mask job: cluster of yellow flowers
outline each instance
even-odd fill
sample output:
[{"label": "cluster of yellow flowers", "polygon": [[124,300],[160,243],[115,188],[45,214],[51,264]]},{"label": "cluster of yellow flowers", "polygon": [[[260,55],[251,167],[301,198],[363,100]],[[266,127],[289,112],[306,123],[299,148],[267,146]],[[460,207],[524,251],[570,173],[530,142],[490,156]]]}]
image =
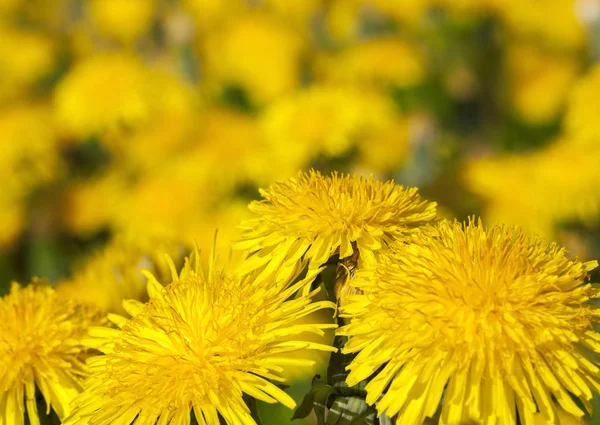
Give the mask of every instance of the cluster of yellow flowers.
[{"label": "cluster of yellow flowers", "polygon": [[[483,215],[493,221],[516,223],[554,238],[559,223],[581,221],[588,225],[597,219],[599,196],[592,187],[596,176],[586,162],[598,157],[595,89],[599,84],[598,71],[588,59],[598,15],[596,0],[551,0],[541,15],[536,1],[449,0],[310,0],[295,2],[276,0],[125,0],[4,0],[0,2],[0,162],[5,189],[0,197],[0,248],[10,253],[25,234],[50,231],[88,237],[104,229],[120,233],[204,241],[217,224],[224,239],[234,239],[236,218],[245,211],[245,189],[292,176],[299,170],[341,160],[345,170],[389,175],[404,167],[436,168],[431,164],[418,162],[427,148],[444,159],[453,151],[467,154],[463,185],[483,202]],[[457,117],[438,116],[432,102],[468,104],[489,95],[502,107],[500,129],[506,120],[544,129],[564,122],[562,134],[553,134],[557,142],[526,157],[498,157],[478,132],[473,143],[491,154],[491,158],[469,158],[480,150],[444,144],[456,136],[443,122]],[[487,37],[491,45],[499,44],[498,67],[491,75],[479,71],[473,52],[464,52],[465,35]],[[46,190],[45,218],[31,213],[32,196]],[[417,184],[429,183],[416,173],[408,180]],[[587,171],[561,174],[563,166]],[[513,209],[515,197],[526,200]]]},{"label": "cluster of yellow flowers", "polygon": [[[45,425],[52,415],[68,425],[137,424],[256,424],[262,402],[293,408],[300,397],[282,383],[324,372],[326,364],[348,369],[305,398],[318,416],[329,410],[328,425],[389,424],[523,424],[580,422],[592,409],[592,395],[600,390],[600,336],[595,331],[600,293],[588,280],[597,263],[574,260],[600,257],[600,167],[600,123],[595,117],[600,108],[600,4],[593,0],[525,0],[0,0],[0,279],[0,425]],[[337,398],[354,397],[355,408]]]},{"label": "cluster of yellow flowers", "polygon": [[[168,277],[161,279],[144,270],[149,301],[126,300],[123,314],[103,313],[88,299],[75,300],[37,280],[24,288],[15,285],[0,303],[0,425],[24,424],[25,408],[31,424],[39,424],[36,388],[63,423],[72,425],[189,424],[192,412],[198,424],[257,424],[253,399],[295,408],[296,401],[281,388],[283,366],[310,367],[309,349],[335,353],[339,348],[309,340],[308,334],[323,335],[328,328],[349,339],[341,349],[344,354],[356,353],[348,365],[347,385],[354,386],[366,379],[366,404],[375,406],[379,417],[393,418],[398,425],[419,425],[436,416],[441,424],[535,424],[537,415],[551,425],[582,417],[591,410],[592,391],[600,391],[600,334],[594,330],[600,311],[593,301],[600,298],[600,291],[586,279],[597,263],[568,259],[564,249],[509,225],[486,228],[474,218],[464,223],[436,218],[436,204],[422,199],[415,189],[363,177],[334,174],[328,176],[312,171],[262,190],[263,199],[250,204],[253,217],[243,222],[243,235],[235,248],[244,253],[238,261],[218,261],[213,250],[205,270],[195,249],[178,273],[174,261],[167,256]],[[319,301],[316,297],[327,285],[321,276],[329,265],[349,271],[339,279],[343,296]],[[338,323],[300,320],[322,309],[337,311]],[[121,274],[126,284],[137,290],[138,278]]]}]

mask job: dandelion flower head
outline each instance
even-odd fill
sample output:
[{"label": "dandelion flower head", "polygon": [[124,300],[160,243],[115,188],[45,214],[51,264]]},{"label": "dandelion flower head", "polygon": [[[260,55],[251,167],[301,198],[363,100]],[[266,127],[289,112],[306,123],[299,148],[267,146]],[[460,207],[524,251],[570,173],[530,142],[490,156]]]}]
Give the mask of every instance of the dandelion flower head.
[{"label": "dandelion flower head", "polygon": [[[219,85],[233,85],[242,89],[247,93],[251,101],[257,104],[264,104],[298,87],[301,81],[301,62],[306,47],[303,36],[276,19],[271,14],[258,12],[249,12],[229,19],[219,29],[208,36],[204,45],[203,52],[206,75],[210,76],[209,83]],[[266,56],[263,52],[270,52]]]},{"label": "dandelion flower head", "polygon": [[147,300],[146,283],[146,277],[142,274],[142,270],[149,270],[157,276],[168,276],[168,271],[164,264],[163,253],[168,253],[174,258],[181,260],[182,256],[177,253],[183,249],[173,242],[167,242],[163,239],[148,237],[144,238],[140,235],[119,234],[114,236],[112,241],[85,261],[83,265],[75,271],[73,277],[58,284],[57,291],[83,303],[96,305],[100,311],[124,314],[122,304],[124,300],[133,299],[143,301]]},{"label": "dandelion flower head", "polygon": [[[74,402],[74,412],[65,424],[95,424],[132,423],[189,424],[192,409],[199,424],[219,425],[219,415],[229,424],[255,424],[243,399],[243,394],[271,403],[279,402],[291,408],[295,406],[294,400],[275,384],[282,381],[283,366],[311,366],[313,361],[288,357],[289,353],[307,349],[334,351],[333,347],[302,340],[300,333],[307,332],[322,335],[324,329],[336,327],[330,324],[291,324],[296,320],[324,308],[335,308],[330,301],[313,302],[311,298],[316,292],[289,298],[313,279],[306,279],[292,285],[254,285],[254,275],[237,276],[216,269],[211,261],[206,278],[195,259],[186,264],[178,277],[172,264],[173,282],[165,287],[149,276],[148,291],[151,299],[146,305],[132,300],[125,303],[126,310],[133,316],[130,320],[114,315],[108,316],[120,329],[98,327],[92,330],[90,343],[106,354],[88,360],[92,373],[86,384],[86,390]],[[288,338],[292,335],[298,336],[293,341]]]},{"label": "dandelion flower head", "polygon": [[600,125],[594,112],[600,108],[600,99],[594,95],[600,88],[600,65],[595,65],[575,85],[569,97],[565,119],[566,130],[572,138],[588,147],[592,147],[597,146],[600,139]]},{"label": "dandelion flower head", "polygon": [[493,224],[501,223],[522,226],[530,231],[546,237],[554,237],[557,224],[574,221],[588,223],[594,223],[600,213],[600,198],[595,189],[600,173],[595,165],[600,157],[600,146],[593,146],[583,149],[579,143],[570,138],[562,138],[541,149],[523,154],[481,158],[471,161],[465,169],[466,182],[470,189],[485,201],[485,218]]},{"label": "dandelion flower head", "polygon": [[423,55],[416,46],[401,38],[391,37],[383,37],[365,40],[352,46],[335,55],[324,57],[318,63],[318,72],[323,74],[327,80],[343,83],[358,84],[371,84],[385,87],[389,85],[404,87],[413,86],[421,83],[425,76],[425,60]]},{"label": "dandelion flower head", "polygon": [[27,410],[30,425],[40,425],[36,402],[35,387],[39,389],[47,405],[46,415],[52,408],[61,419],[70,413],[69,403],[81,390],[81,384],[87,372],[84,362],[88,349],[81,344],[81,338],[86,337],[89,326],[101,324],[103,320],[101,315],[94,309],[63,298],[47,284],[39,281],[35,281],[26,287],[21,287],[14,283],[9,294],[0,299],[0,322],[2,326],[0,333],[0,425],[24,425],[25,410]]},{"label": "dandelion flower head", "polygon": [[249,208],[256,215],[242,224],[243,237],[235,246],[240,249],[261,250],[246,261],[241,270],[257,268],[269,262],[271,263],[260,272],[263,278],[276,271],[282,276],[291,271],[302,256],[310,260],[310,269],[318,268],[339,250],[339,258],[350,257],[357,248],[363,260],[374,261],[373,253],[392,241],[402,238],[436,217],[436,204],[422,199],[416,188],[406,188],[392,181],[382,182],[369,177],[333,174],[327,177],[313,170],[260,191],[264,200],[251,202]]},{"label": "dandelion flower head", "polygon": [[109,37],[117,40],[125,44],[129,44],[135,41],[139,36],[147,31],[151,25],[155,7],[155,2],[151,0],[129,0],[125,1],[115,0],[92,0],[88,3],[89,13],[93,22],[100,33]]},{"label": "dandelion flower head", "polygon": [[349,367],[348,385],[353,385],[369,377],[367,402],[389,416],[398,414],[397,425],[421,424],[426,417],[433,417],[442,401],[440,424],[456,425],[466,423],[515,425],[517,413],[522,424],[533,425],[538,411],[548,423],[558,423],[557,410],[563,409],[575,418],[585,415],[569,394],[576,396],[589,410],[592,390],[600,390],[600,370],[591,354],[600,352],[600,336],[592,329],[599,312],[588,301],[599,296],[598,291],[586,282],[587,273],[598,265],[595,261],[584,263],[566,258],[564,249],[535,237],[530,237],[519,228],[498,226],[486,229],[472,219],[468,224],[446,221],[422,231],[412,244],[398,246],[372,271],[362,270],[351,284],[360,287],[364,294],[350,296],[350,303],[342,308],[342,316],[351,318],[350,324],[338,330],[338,334],[352,336],[342,351],[358,354]]}]

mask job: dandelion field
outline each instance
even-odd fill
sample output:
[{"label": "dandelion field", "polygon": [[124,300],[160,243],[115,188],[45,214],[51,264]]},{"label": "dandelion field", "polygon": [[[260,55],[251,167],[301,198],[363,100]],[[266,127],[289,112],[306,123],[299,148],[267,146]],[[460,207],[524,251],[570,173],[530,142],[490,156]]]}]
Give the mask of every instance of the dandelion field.
[{"label": "dandelion field", "polygon": [[0,0],[0,425],[191,425],[337,425],[600,424],[600,271],[600,167],[600,1],[591,0]]}]

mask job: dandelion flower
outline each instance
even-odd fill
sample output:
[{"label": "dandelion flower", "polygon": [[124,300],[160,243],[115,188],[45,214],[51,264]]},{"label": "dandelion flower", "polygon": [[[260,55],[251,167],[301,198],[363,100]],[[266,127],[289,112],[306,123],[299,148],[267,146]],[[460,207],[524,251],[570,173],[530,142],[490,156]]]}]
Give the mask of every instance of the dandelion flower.
[{"label": "dandelion flower", "polygon": [[401,38],[391,37],[380,37],[366,40],[355,44],[337,54],[322,57],[318,65],[318,72],[323,74],[326,79],[332,81],[355,84],[372,84],[382,86],[394,85],[402,87],[413,86],[421,83],[425,76],[425,62],[424,55],[419,51],[418,47]]},{"label": "dandelion flower", "polygon": [[93,309],[61,297],[48,285],[37,280],[25,288],[13,283],[11,292],[0,300],[0,322],[2,326],[0,333],[0,425],[21,425],[25,423],[24,416],[26,406],[30,425],[40,425],[36,403],[35,388],[38,388],[47,404],[47,415],[53,409],[61,419],[70,413],[69,403],[81,390],[81,383],[86,372],[84,357],[87,349],[80,342],[91,325],[102,324],[101,316]]},{"label": "dandelion flower", "polygon": [[584,149],[576,142],[569,138],[557,140],[542,149],[524,154],[482,158],[471,161],[465,169],[465,179],[469,188],[486,202],[485,211],[485,218],[494,224],[504,223],[523,226],[528,230],[546,237],[554,237],[557,225],[566,222],[579,222],[594,224],[600,214],[600,193],[597,189],[597,182],[600,177],[600,170],[595,166],[600,158],[600,146],[594,146]]},{"label": "dandelion flower", "polygon": [[118,235],[105,247],[93,255],[79,268],[75,272],[72,278],[59,283],[56,288],[58,292],[83,303],[97,306],[101,311],[115,313],[125,313],[122,306],[123,301],[127,299],[146,300],[146,277],[142,274],[142,270],[150,270],[161,277],[169,274],[163,259],[164,254],[168,253],[176,259],[179,248],[175,243],[164,242],[158,243],[157,238],[145,238],[137,236]]},{"label": "dandelion flower", "polygon": [[0,66],[2,70],[2,78],[0,82],[0,99],[3,103],[7,100],[16,98],[23,95],[27,90],[34,88],[36,83],[45,76],[49,74],[56,62],[56,47],[53,39],[43,32],[27,30],[23,28],[10,27],[0,23]]},{"label": "dandelion flower", "polygon": [[511,43],[508,47],[506,62],[509,85],[509,100],[511,105],[522,119],[535,124],[546,123],[556,118],[567,96],[578,71],[579,65],[574,55],[550,53],[529,43]]},{"label": "dandelion flower", "polygon": [[586,146],[592,147],[597,146],[600,139],[600,125],[594,112],[600,108],[600,99],[592,93],[597,93],[600,88],[600,65],[595,65],[576,83],[571,92],[569,97],[565,119],[566,130],[571,137]]},{"label": "dandelion flower", "polygon": [[329,301],[312,302],[311,298],[316,292],[295,297],[290,296],[312,281],[311,277],[292,285],[255,285],[253,274],[242,276],[228,274],[210,265],[205,278],[195,259],[185,265],[179,277],[173,268],[173,282],[165,288],[151,277],[147,286],[151,299],[147,304],[131,301],[124,305],[133,318],[128,320],[119,316],[108,316],[120,329],[100,328],[92,329],[90,343],[106,354],[89,359],[92,374],[86,384],[86,390],[73,402],[74,412],[65,425],[93,423],[99,425],[140,423],[189,424],[191,410],[200,424],[219,425],[219,415],[229,424],[255,424],[244,401],[243,394],[271,403],[279,402],[291,408],[295,407],[295,401],[273,382],[282,381],[283,366],[311,366],[312,361],[289,357],[289,353],[307,349],[335,351],[333,347],[288,337],[306,332],[322,335],[324,329],[336,327],[330,324],[292,325],[294,321],[320,309],[336,307]]},{"label": "dandelion flower", "polygon": [[234,85],[241,88],[247,92],[251,101],[257,104],[264,104],[298,87],[301,82],[301,66],[306,42],[301,35],[269,13],[250,12],[230,19],[207,37],[203,47],[203,63],[209,83],[219,85]]},{"label": "dandelion flower", "polygon": [[141,35],[147,32],[152,22],[155,6],[154,0],[91,0],[88,5],[90,14],[95,25],[102,35],[106,35],[119,41],[125,44],[129,44],[133,42]]},{"label": "dandelion flower", "polygon": [[239,249],[260,250],[241,266],[240,271],[258,268],[270,262],[261,272],[260,280],[277,271],[280,277],[294,270],[297,262],[302,256],[310,260],[309,268],[318,268],[339,250],[340,258],[350,257],[357,248],[362,260],[374,261],[373,253],[394,240],[400,239],[436,217],[436,204],[422,199],[415,188],[405,188],[391,180],[386,182],[376,181],[372,178],[335,174],[326,177],[314,170],[260,191],[264,200],[252,202],[249,207],[256,217],[245,221],[241,226],[244,233],[241,240],[234,245]]},{"label": "dandelion flower", "polygon": [[539,14],[539,3],[535,0],[510,0],[510,1],[497,1],[497,14],[503,21],[509,32],[522,39],[527,38],[535,40],[539,43],[551,46],[555,49],[576,50],[585,46],[588,38],[584,22],[577,15],[577,0],[550,0],[544,3],[544,14]]},{"label": "dandelion flower", "polygon": [[260,119],[267,143],[275,149],[284,145],[286,151],[292,150],[303,159],[305,164],[318,155],[339,156],[349,151],[355,141],[374,133],[390,127],[396,116],[395,106],[391,100],[378,91],[361,88],[326,84],[328,85],[315,85],[274,102],[265,110]]},{"label": "dandelion flower", "polygon": [[595,261],[584,263],[566,258],[564,249],[535,237],[530,237],[518,228],[499,226],[486,229],[472,221],[464,225],[443,220],[437,227],[430,226],[411,244],[399,245],[383,258],[373,271],[361,270],[352,284],[360,288],[364,294],[349,296],[350,303],[342,308],[341,315],[352,320],[337,333],[351,337],[342,352],[358,354],[349,366],[348,384],[353,385],[369,377],[367,403],[376,403],[377,410],[391,416],[397,415],[397,425],[419,424],[436,413],[441,402],[441,424],[455,425],[469,423],[515,425],[517,413],[521,424],[533,425],[538,411],[548,423],[558,423],[557,413],[561,408],[576,418],[585,415],[572,398],[570,393],[589,409],[593,391],[600,390],[600,370],[592,354],[600,352],[600,336],[592,327],[599,313],[588,301],[600,295],[586,280],[587,273],[598,265]]}]

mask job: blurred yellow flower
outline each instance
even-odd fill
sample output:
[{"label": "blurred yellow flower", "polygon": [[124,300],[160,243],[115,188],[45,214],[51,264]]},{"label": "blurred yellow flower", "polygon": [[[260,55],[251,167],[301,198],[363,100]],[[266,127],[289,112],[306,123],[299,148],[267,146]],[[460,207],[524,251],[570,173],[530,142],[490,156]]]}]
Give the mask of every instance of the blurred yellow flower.
[{"label": "blurred yellow flower", "polygon": [[[231,247],[232,242],[238,240],[241,234],[238,228],[240,221],[249,217],[249,212],[247,206],[247,201],[239,199],[229,199],[225,198],[219,201],[216,206],[210,206],[201,211],[197,211],[195,217],[189,220],[187,229],[177,237],[190,245],[193,241],[196,247],[203,253],[209,253],[213,250],[216,258],[222,262],[225,262],[230,259],[234,265],[243,257],[243,253],[237,251],[233,251]],[[217,237],[215,242],[215,233]]]},{"label": "blurred yellow flower", "polygon": [[47,104],[35,103],[25,103],[21,104],[9,104],[0,109],[0,178],[3,183],[3,193],[1,197],[10,197],[15,196],[22,198],[36,185],[49,181],[58,173],[60,160],[57,148],[58,144],[53,123],[51,110]]},{"label": "blurred yellow flower", "polygon": [[241,13],[247,9],[246,0],[182,0],[182,4],[185,10],[189,12],[195,21],[196,27],[196,31],[203,35],[210,31],[220,28],[224,21],[231,17]]},{"label": "blurred yellow flower", "polygon": [[4,26],[0,21],[0,68],[2,72],[2,78],[0,78],[0,103],[17,96],[30,89],[44,77],[50,74],[56,62],[56,58],[54,40],[47,33],[34,31],[29,29]]},{"label": "blurred yellow flower", "polygon": [[21,4],[22,0],[0,0],[0,13],[4,15],[5,16],[9,16],[16,11],[19,5]]},{"label": "blurred yellow flower", "polygon": [[317,64],[317,73],[321,78],[338,83],[392,85],[404,87],[418,84],[423,80],[426,70],[425,56],[416,45],[398,37],[382,37],[369,39],[350,45],[337,54],[329,56],[323,56]]},{"label": "blurred yellow flower", "polygon": [[359,156],[357,162],[359,166],[376,173],[388,173],[398,169],[402,165],[408,154],[413,133],[414,127],[412,118],[399,116],[390,125],[378,131],[375,131],[364,138],[359,139],[357,144]]},{"label": "blurred yellow flower", "polygon": [[267,143],[272,146],[280,145],[295,152],[295,159],[304,166],[320,154],[335,156],[340,155],[348,151],[356,140],[388,126],[396,116],[395,108],[391,99],[377,91],[355,87],[328,85],[315,85],[272,103],[265,111],[260,119]]},{"label": "blurred yellow flower", "polygon": [[61,419],[70,413],[69,403],[80,392],[83,378],[88,372],[84,364],[88,351],[81,343],[81,339],[86,336],[89,327],[103,323],[102,316],[92,308],[60,297],[46,282],[34,281],[24,288],[14,283],[9,294],[0,299],[0,322],[2,326],[0,337],[0,425],[25,425],[24,415],[26,409],[30,425],[40,425],[36,401],[36,386],[47,405],[47,415],[52,408]]},{"label": "blurred yellow flower", "polygon": [[532,232],[552,238],[559,223],[573,221],[595,222],[600,212],[600,192],[597,187],[597,183],[600,178],[600,171],[596,164],[600,159],[600,145],[585,149],[568,139],[560,139],[543,149],[530,153],[477,159],[470,162],[465,171],[466,185],[485,201],[485,216],[489,222],[496,224],[503,223],[520,225]]},{"label": "blurred yellow flower", "polygon": [[141,236],[116,235],[110,243],[95,253],[80,266],[74,273],[73,277],[57,284],[56,291],[64,296],[82,303],[96,306],[99,310],[109,313],[125,314],[122,304],[124,300],[133,299],[141,301],[146,301],[146,277],[142,275],[142,270],[147,270],[159,276],[167,276],[167,264],[164,256],[169,255],[176,259],[180,258],[183,250],[176,244],[150,238],[146,241],[141,240]]},{"label": "blurred yellow flower", "polygon": [[24,202],[20,202],[13,199],[0,199],[0,246],[4,247],[11,244],[17,239],[25,224],[26,219],[25,214]]},{"label": "blurred yellow flower", "polygon": [[72,232],[88,235],[98,231],[112,223],[116,214],[119,205],[126,193],[126,178],[117,170],[109,170],[105,174],[86,181],[75,182],[65,192],[61,203],[63,224]]},{"label": "blurred yellow flower", "polygon": [[598,321],[598,308],[588,301],[600,297],[599,291],[586,281],[588,272],[598,266],[595,261],[585,263],[569,260],[565,255],[565,250],[553,244],[548,245],[540,238],[529,238],[521,229],[501,226],[486,229],[473,221],[463,224],[443,220],[439,225],[425,230],[409,244],[398,244],[373,271],[360,270],[352,284],[364,293],[348,296],[351,303],[341,308],[341,315],[351,320],[350,324],[337,330],[337,334],[351,337],[341,352],[358,353],[349,366],[348,386],[372,377],[366,387],[368,404],[375,404],[378,412],[397,417],[396,425],[416,425],[434,416],[441,402],[440,423],[454,425],[470,423],[535,424],[535,413],[539,411],[546,423],[558,424],[557,407],[563,408],[571,417],[580,418],[585,413],[573,400],[573,395],[591,412],[592,391],[600,390],[600,370],[592,356],[600,351],[600,335],[592,328]]},{"label": "blurred yellow flower", "polygon": [[286,0],[264,0],[265,6],[286,22],[290,22],[297,28],[306,31],[310,30],[312,22],[311,20],[315,18],[318,13],[321,12],[325,2],[322,0],[311,0],[295,1],[297,2]]},{"label": "blurred yellow flower", "polygon": [[301,78],[301,62],[305,47],[302,37],[272,15],[258,12],[252,12],[232,19],[209,35],[204,45],[203,53],[206,77],[212,84],[237,86],[246,91],[253,102],[263,104],[299,86]]},{"label": "blurred yellow flower", "polygon": [[540,3],[536,0],[509,0],[498,2],[498,12],[510,31],[514,34],[535,40],[553,48],[577,49],[585,45],[587,37],[585,27],[576,14],[576,0],[548,0],[544,2],[543,13],[540,13]]},{"label": "blurred yellow flower", "polygon": [[3,189],[0,195],[0,245],[8,245],[15,241],[26,222],[26,207],[29,195],[36,188],[47,183],[60,174],[61,170],[61,164],[51,111],[47,104],[32,103],[8,104],[0,109],[0,179],[3,184]]},{"label": "blurred yellow flower", "polygon": [[132,43],[141,35],[148,31],[152,21],[156,5],[154,0],[89,0],[88,6],[89,12],[95,26],[100,33],[126,44]]},{"label": "blurred yellow flower", "polygon": [[374,6],[378,11],[404,24],[414,24],[423,19],[430,8],[435,5],[435,0],[413,0],[405,2],[401,2],[394,0],[363,0],[363,3],[370,6]]},{"label": "blurred yellow flower", "polygon": [[517,114],[527,121],[534,123],[542,123],[550,121],[557,116],[565,100],[578,71],[579,65],[576,58],[570,55],[544,51],[530,43],[508,43],[507,64],[507,79],[509,86],[509,95],[510,101]]},{"label": "blurred yellow flower", "polygon": [[123,424],[142,420],[149,423],[189,424],[192,409],[199,423],[217,425],[221,424],[218,414],[228,424],[256,424],[242,397],[243,393],[269,403],[281,403],[290,408],[295,408],[295,401],[272,382],[285,381],[281,376],[282,366],[311,366],[313,362],[304,358],[292,358],[287,354],[308,349],[335,351],[333,347],[304,340],[300,335],[305,332],[322,335],[324,330],[334,328],[332,324],[293,325],[292,322],[322,309],[336,307],[331,302],[310,300],[318,291],[291,297],[314,280],[314,274],[294,284],[290,281],[257,285],[254,274],[242,276],[232,274],[210,262],[206,274],[200,268],[196,257],[188,262],[178,277],[174,269],[173,282],[165,287],[150,276],[148,291],[151,300],[146,304],[130,301],[124,306],[133,317],[129,320],[115,315],[108,317],[121,329],[97,328],[92,331],[93,345],[105,354],[88,360],[93,373],[86,383],[86,391],[73,402],[74,414],[65,421],[65,425],[95,423],[99,425],[111,425],[118,419]]},{"label": "blurred yellow flower", "polygon": [[148,71],[137,57],[123,53],[108,53],[95,55],[81,61],[74,66],[58,85],[55,90],[55,106],[57,123],[64,132],[74,137],[84,139],[96,135],[103,135],[107,133],[119,133],[126,129],[133,127],[147,120],[151,112],[150,88],[148,82]]},{"label": "blurred yellow flower", "polygon": [[415,188],[405,188],[391,180],[386,182],[376,181],[372,177],[341,175],[324,176],[318,172],[312,171],[308,173],[301,173],[295,178],[273,184],[267,189],[260,189],[263,200],[250,203],[249,207],[253,214],[252,218],[243,221],[240,227],[243,231],[242,239],[234,244],[234,248],[256,252],[239,267],[241,271],[253,270],[268,264],[257,279],[265,280],[275,273],[279,276],[289,275],[295,269],[300,257],[309,260],[309,269],[319,268],[332,256],[338,253],[341,259],[351,256],[356,249],[359,253],[360,259],[369,262],[373,261],[374,251],[382,249],[395,240],[401,239],[414,232],[423,224],[433,220],[436,215],[436,204],[422,199]]},{"label": "blurred yellow flower", "polygon": [[194,136],[196,145],[188,154],[188,158],[210,171],[221,184],[228,184],[232,187],[239,183],[246,184],[258,178],[270,175],[271,171],[265,159],[268,147],[264,142],[257,119],[253,116],[225,108],[212,107],[201,112],[195,117],[197,130]]},{"label": "blurred yellow flower", "polygon": [[186,84],[176,76],[157,70],[149,70],[147,74],[147,98],[150,114],[145,122],[131,131],[112,137],[107,137],[102,141],[122,168],[134,172],[148,171],[171,158],[176,158],[197,142],[195,134],[197,127],[196,107],[198,106],[198,98],[192,86]]},{"label": "blurred yellow flower", "polygon": [[584,144],[588,144],[593,147],[600,144],[600,124],[596,112],[600,110],[600,97],[596,95],[600,89],[600,65],[595,65],[579,80],[576,83],[570,94],[567,106],[565,121],[566,131],[573,140]]}]

